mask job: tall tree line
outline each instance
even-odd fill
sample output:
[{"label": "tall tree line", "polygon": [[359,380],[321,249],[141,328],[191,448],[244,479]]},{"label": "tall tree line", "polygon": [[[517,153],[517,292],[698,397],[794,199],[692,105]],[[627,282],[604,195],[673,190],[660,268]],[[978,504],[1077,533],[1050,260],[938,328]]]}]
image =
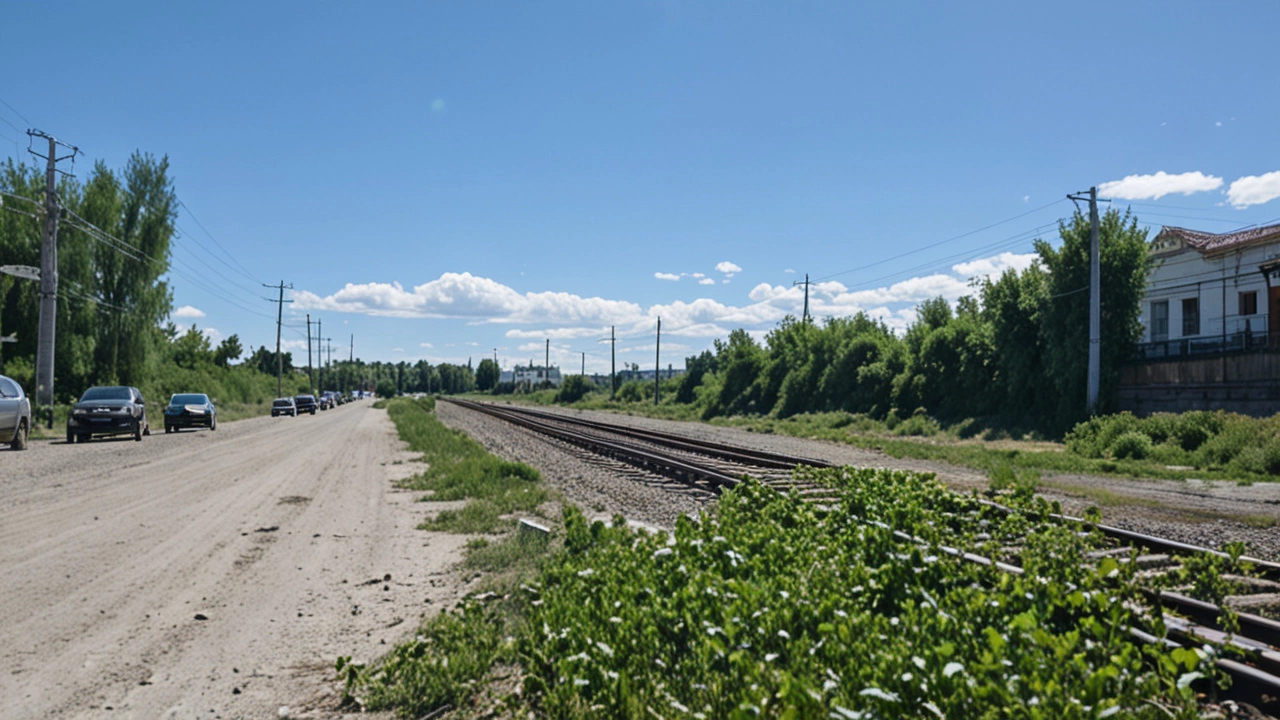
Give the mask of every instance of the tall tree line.
[{"label": "tall tree line", "polygon": [[[163,278],[169,267],[170,244],[174,235],[177,201],[167,159],[135,151],[122,170],[114,171],[99,160],[84,181],[63,176],[56,187],[63,213],[57,236],[59,284],[55,357],[55,391],[60,401],[65,401],[90,384],[143,384],[170,340],[161,324],[172,308],[172,292]],[[5,211],[0,211],[0,263],[40,266],[42,219],[34,209],[44,206],[44,173],[40,168],[8,160],[0,168],[0,190],[33,201],[28,203],[6,197]],[[5,347],[5,371],[30,388],[29,375],[33,375],[38,331],[38,283],[0,275],[0,333],[16,335],[17,341]],[[86,223],[99,228],[106,237],[85,230]]]},{"label": "tall tree line", "polygon": [[[1023,271],[1007,270],[999,278],[987,278],[953,305],[939,297],[919,304],[916,319],[901,337],[864,314],[817,323],[787,318],[759,344],[745,330],[736,330],[704,353],[686,360],[686,373],[667,402],[699,404],[704,418],[736,414],[770,414],[786,416],[807,412],[842,411],[879,417],[904,417],[920,411],[946,420],[985,416],[1009,424],[1060,433],[1085,417],[1088,329],[1088,296],[1090,225],[1079,212],[1058,228],[1062,242],[1056,248],[1041,239],[1035,243],[1039,261]],[[1145,233],[1131,214],[1109,210],[1100,222],[1103,338],[1101,412],[1113,411],[1119,368],[1142,335],[1139,307],[1149,269]]]}]

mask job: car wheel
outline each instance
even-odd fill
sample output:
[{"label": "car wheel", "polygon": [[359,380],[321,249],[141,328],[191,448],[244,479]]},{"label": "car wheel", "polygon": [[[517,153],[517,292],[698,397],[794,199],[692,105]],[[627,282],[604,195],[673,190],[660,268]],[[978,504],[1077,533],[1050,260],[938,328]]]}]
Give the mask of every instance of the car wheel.
[{"label": "car wheel", "polygon": [[150,430],[149,423],[148,423],[144,425],[143,435],[148,436],[151,434]]},{"label": "car wheel", "polygon": [[210,430],[212,431],[216,431],[217,427],[216,417],[211,420],[210,426]]},{"label": "car wheel", "polygon": [[12,442],[10,446],[12,450],[27,450],[28,429],[26,419],[21,419],[19,425]]},{"label": "car wheel", "polygon": [[313,417],[316,413],[316,409],[314,408],[312,408],[310,412],[310,413]]},{"label": "car wheel", "polygon": [[67,444],[74,444],[76,436],[69,428],[66,434],[66,440]]},{"label": "car wheel", "polygon": [[143,428],[141,424],[138,424],[135,429],[134,437],[135,441],[141,442],[143,435]]}]

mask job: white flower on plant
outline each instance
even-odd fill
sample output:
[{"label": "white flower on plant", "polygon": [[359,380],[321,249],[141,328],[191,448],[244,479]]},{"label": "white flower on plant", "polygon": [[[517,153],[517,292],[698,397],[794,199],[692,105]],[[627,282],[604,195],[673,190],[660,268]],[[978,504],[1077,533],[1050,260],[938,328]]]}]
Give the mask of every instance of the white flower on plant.
[{"label": "white flower on plant", "polygon": [[606,644],[602,642],[596,642],[595,645],[603,652],[608,656],[611,657],[615,654],[612,648]]},{"label": "white flower on plant", "polygon": [[583,678],[574,678],[574,686],[585,686],[589,685],[589,681]]},{"label": "white flower on plant", "polygon": [[921,670],[924,670],[926,667],[926,663],[924,659],[918,656],[913,656],[911,660],[914,665]]},{"label": "white flower on plant", "polygon": [[889,702],[898,702],[901,698],[895,693],[890,692],[874,687],[869,687],[860,691],[859,695],[863,696],[874,697]]},{"label": "white flower on plant", "polygon": [[782,638],[787,640],[791,639],[789,633],[785,630],[777,630],[777,635]]},{"label": "white flower on plant", "polygon": [[622,623],[622,619],[620,617],[614,616],[609,617],[609,622],[616,624]]},{"label": "white flower on plant", "polygon": [[962,664],[958,662],[953,661],[948,663],[944,666],[943,673],[944,677],[951,677],[957,673],[965,670]]},{"label": "white flower on plant", "polygon": [[777,659],[780,655],[776,653],[768,653],[765,657],[765,662],[772,662]]},{"label": "white flower on plant", "polygon": [[664,547],[657,550],[653,553],[653,558],[657,559],[656,558],[673,554],[674,550],[669,547]]}]

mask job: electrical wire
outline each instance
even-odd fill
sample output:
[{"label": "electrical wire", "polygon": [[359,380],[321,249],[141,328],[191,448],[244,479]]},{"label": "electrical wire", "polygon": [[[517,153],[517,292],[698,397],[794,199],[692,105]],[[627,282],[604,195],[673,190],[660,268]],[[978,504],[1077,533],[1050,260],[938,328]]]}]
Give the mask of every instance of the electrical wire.
[{"label": "electrical wire", "polygon": [[265,284],[235,258],[203,225],[181,198],[178,198],[178,203],[187,213],[197,225],[232,262],[240,268],[237,271],[253,282],[260,284]]},{"label": "electrical wire", "polygon": [[2,98],[0,98],[0,103],[15,113],[22,121],[30,126],[33,124],[14,107],[7,102]]},{"label": "electrical wire", "polygon": [[1028,211],[962,234],[929,244],[903,253],[854,268],[830,274],[816,279],[817,282],[841,275],[877,266],[940,246],[944,244],[950,243],[1005,224],[1068,201],[1063,198]]}]

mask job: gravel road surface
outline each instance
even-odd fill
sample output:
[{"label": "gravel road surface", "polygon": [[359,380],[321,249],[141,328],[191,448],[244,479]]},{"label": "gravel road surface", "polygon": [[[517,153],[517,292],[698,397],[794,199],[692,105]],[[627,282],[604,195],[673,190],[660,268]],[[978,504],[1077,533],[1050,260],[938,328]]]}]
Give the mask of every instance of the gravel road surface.
[{"label": "gravel road surface", "polygon": [[217,432],[204,430],[76,445],[36,441],[27,452],[0,452],[0,718],[263,718],[292,717],[336,717],[333,661],[341,654],[369,661],[416,626],[424,614],[456,597],[456,579],[450,571],[466,538],[415,530],[425,512],[412,493],[394,490],[391,481],[421,468],[403,448],[385,412],[357,402],[311,416],[220,423]]}]

